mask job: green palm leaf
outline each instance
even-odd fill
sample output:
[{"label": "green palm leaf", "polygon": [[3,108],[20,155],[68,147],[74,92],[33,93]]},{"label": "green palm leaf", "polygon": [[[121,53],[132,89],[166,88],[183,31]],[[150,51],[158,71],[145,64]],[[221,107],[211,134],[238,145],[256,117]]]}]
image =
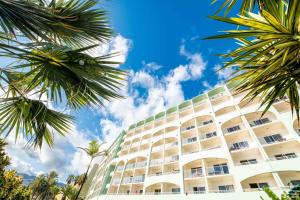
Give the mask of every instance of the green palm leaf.
[{"label": "green palm leaf", "polygon": [[276,99],[288,96],[292,112],[296,112],[299,119],[299,95],[297,87],[300,83],[300,31],[299,27],[300,23],[300,2],[296,0],[291,0],[287,2],[283,0],[266,2],[260,16],[250,12],[245,16],[241,16],[237,18],[218,17],[214,16],[212,18],[216,20],[237,25],[244,28],[241,30],[230,30],[221,35],[206,38],[211,39],[233,38],[239,41],[241,46],[229,53],[222,55],[228,61],[224,63],[224,68],[230,67],[236,69],[236,71],[231,80],[235,80],[241,83],[235,88],[239,92],[248,92],[245,98],[253,99],[258,96],[262,101],[261,106],[265,106],[265,113]]},{"label": "green palm leaf", "polygon": [[53,133],[54,131],[62,135],[64,135],[68,133],[71,123],[73,119],[71,116],[49,109],[47,107],[43,102],[35,100],[28,99],[23,97],[14,97],[10,98],[0,99],[0,117],[3,121],[1,127],[2,131],[9,135],[14,131],[17,140],[19,133],[23,133],[24,138],[29,140],[30,143],[35,147],[41,147],[44,140],[49,146],[53,146]]},{"label": "green palm leaf", "polygon": [[105,12],[99,8],[93,9],[96,4],[96,1],[90,0],[86,0],[82,1],[78,0],[58,1],[54,0],[47,4],[35,3],[38,1],[13,0],[15,1],[7,0],[0,0],[0,26],[5,33],[16,35],[18,30],[27,37],[33,40],[39,40],[39,38],[48,41],[59,43],[64,43],[77,46],[85,44],[91,44],[100,41],[105,41],[109,39],[112,33],[107,21]]}]

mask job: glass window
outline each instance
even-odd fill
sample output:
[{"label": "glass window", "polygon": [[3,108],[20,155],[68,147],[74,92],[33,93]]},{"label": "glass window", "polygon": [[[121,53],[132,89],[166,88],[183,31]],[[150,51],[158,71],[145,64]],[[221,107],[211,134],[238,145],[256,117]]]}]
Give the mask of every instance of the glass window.
[{"label": "glass window", "polygon": [[172,188],[172,193],[180,193],[180,188]]},{"label": "glass window", "polygon": [[242,129],[240,127],[238,124],[237,126],[235,126],[227,128],[227,132],[228,132],[231,133],[229,132],[234,132]]}]

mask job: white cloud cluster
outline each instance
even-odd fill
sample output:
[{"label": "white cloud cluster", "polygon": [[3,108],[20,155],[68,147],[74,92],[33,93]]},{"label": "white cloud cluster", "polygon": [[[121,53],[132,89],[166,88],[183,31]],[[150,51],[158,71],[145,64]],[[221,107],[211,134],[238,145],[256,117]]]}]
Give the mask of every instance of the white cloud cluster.
[{"label": "white cloud cluster", "polygon": [[234,71],[234,69],[230,68],[228,68],[222,69],[222,66],[218,64],[214,66],[214,69],[218,77],[218,80],[221,82],[223,82],[229,79],[232,75]]},{"label": "white cloud cluster", "polygon": [[[133,123],[158,113],[169,107],[176,105],[184,100],[184,93],[182,89],[182,83],[186,81],[197,80],[201,78],[206,67],[207,63],[203,59],[200,53],[192,53],[187,51],[184,45],[181,45],[179,53],[187,59],[187,64],[180,65],[169,71],[165,76],[159,77],[155,76],[155,70],[160,69],[162,66],[154,62],[146,63],[142,64],[147,67],[140,71],[131,71],[129,80],[122,91],[125,98],[120,100],[115,100],[111,102],[106,102],[104,107],[100,113],[104,116],[100,121],[100,126],[106,141],[113,141],[119,133]],[[138,90],[137,87],[142,87],[144,90]],[[146,68],[151,68],[152,70]]]}]

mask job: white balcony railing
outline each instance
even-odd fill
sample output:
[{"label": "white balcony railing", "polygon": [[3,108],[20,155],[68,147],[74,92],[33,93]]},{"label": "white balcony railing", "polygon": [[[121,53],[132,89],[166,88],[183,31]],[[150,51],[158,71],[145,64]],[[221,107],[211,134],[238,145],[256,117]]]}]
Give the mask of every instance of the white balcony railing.
[{"label": "white balcony railing", "polygon": [[112,185],[116,185],[120,184],[121,180],[122,179],[113,179],[112,181]]},{"label": "white balcony railing", "polygon": [[206,120],[208,121],[203,121],[197,124],[198,127],[200,127],[208,125],[213,123],[213,120]]},{"label": "white balcony railing", "polygon": [[272,122],[272,120],[268,118],[262,118],[260,119],[254,120],[250,122],[249,123],[249,124],[251,127],[255,127],[259,126]]},{"label": "white balcony railing", "polygon": [[189,137],[191,138],[186,138],[182,140],[182,143],[183,145],[197,142],[197,137]]},{"label": "white balcony railing", "polygon": [[132,164],[127,164],[125,169],[128,170],[133,169],[135,167],[135,163],[130,163]]},{"label": "white balcony railing", "polygon": [[144,182],[145,178],[145,176],[134,176],[132,179],[132,183],[137,183]]},{"label": "white balcony railing", "polygon": [[118,166],[116,169],[116,171],[122,171],[124,168],[124,166]]},{"label": "white balcony railing", "polygon": [[155,159],[150,161],[150,166],[154,166],[159,165],[163,163],[163,159]]},{"label": "white balcony railing", "polygon": [[166,157],[165,159],[165,163],[169,163],[178,161],[179,159],[179,155],[175,155],[175,156]]},{"label": "white balcony railing", "polygon": [[204,175],[202,170],[193,171],[191,170],[185,170],[184,173],[185,178],[192,178],[203,177]]},{"label": "white balcony railing", "polygon": [[229,169],[227,165],[223,165],[223,166],[214,167],[210,167],[206,168],[206,171],[208,176],[221,175],[229,174]]},{"label": "white balcony railing", "polygon": [[173,147],[178,146],[178,142],[175,142],[171,143],[165,144],[165,149],[168,149]]},{"label": "white balcony railing", "polygon": [[201,141],[202,140],[203,140],[215,137],[217,136],[217,132],[215,131],[211,132],[208,133],[202,134],[199,136]]},{"label": "white balcony railing", "polygon": [[152,152],[162,151],[164,149],[163,145],[158,146],[152,147]]},{"label": "white balcony railing", "polygon": [[141,161],[143,162],[139,162],[135,163],[135,168],[141,168],[146,167],[147,163],[147,161]]},{"label": "white balcony railing", "polygon": [[244,125],[241,123],[242,124],[237,124],[223,129],[223,133],[225,134],[229,134],[234,133],[240,131],[244,129]]},{"label": "white balcony railing", "polygon": [[278,133],[279,134],[274,134],[258,138],[262,146],[263,145],[267,145],[283,142],[288,140],[290,138],[284,137],[280,134]]},{"label": "white balcony railing", "polygon": [[195,125],[190,125],[192,126],[186,126],[188,127],[181,128],[181,131],[182,133],[193,129],[195,128]]}]

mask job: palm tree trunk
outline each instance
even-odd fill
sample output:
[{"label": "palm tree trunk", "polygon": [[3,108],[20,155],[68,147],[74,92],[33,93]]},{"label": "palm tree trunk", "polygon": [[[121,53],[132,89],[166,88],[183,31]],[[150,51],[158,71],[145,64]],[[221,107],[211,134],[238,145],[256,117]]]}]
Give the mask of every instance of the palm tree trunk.
[{"label": "palm tree trunk", "polygon": [[91,158],[90,162],[87,169],[86,173],[85,173],[83,181],[77,194],[75,200],[78,200],[80,193],[87,178],[88,172],[90,168],[93,158]]}]

